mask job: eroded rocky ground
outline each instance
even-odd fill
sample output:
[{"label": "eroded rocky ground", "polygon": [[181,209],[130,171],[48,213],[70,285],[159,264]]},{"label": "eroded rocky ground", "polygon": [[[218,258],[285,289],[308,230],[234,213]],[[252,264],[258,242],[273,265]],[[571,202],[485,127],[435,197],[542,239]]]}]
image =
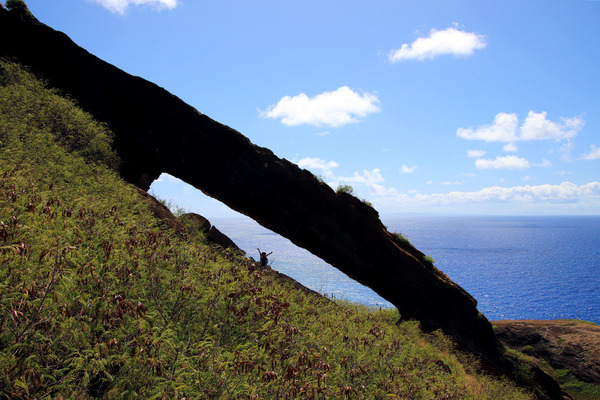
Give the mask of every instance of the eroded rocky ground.
[{"label": "eroded rocky ground", "polygon": [[508,346],[529,355],[545,361],[555,369],[566,369],[571,371],[575,377],[583,381],[600,385],[600,326],[585,321],[565,320],[507,320],[493,322],[499,339]]}]

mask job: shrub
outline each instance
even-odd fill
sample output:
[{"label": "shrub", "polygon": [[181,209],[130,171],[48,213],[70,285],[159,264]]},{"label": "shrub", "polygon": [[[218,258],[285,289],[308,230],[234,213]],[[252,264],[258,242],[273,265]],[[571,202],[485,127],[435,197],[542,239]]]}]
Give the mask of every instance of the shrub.
[{"label": "shrub", "polygon": [[400,246],[405,248],[406,247],[414,247],[412,243],[410,241],[404,234],[396,232],[394,232],[393,234],[392,232],[393,238],[393,240]]},{"label": "shrub", "polygon": [[341,193],[345,193],[350,195],[354,195],[354,190],[351,185],[343,184],[339,184],[336,190],[336,193],[340,194]]},{"label": "shrub", "polygon": [[[337,194],[344,193],[348,194],[352,196],[356,197],[356,195],[352,186],[347,184],[341,184],[337,186],[336,192]],[[365,199],[359,199],[362,203],[372,208],[373,208],[373,205],[369,200]]]},{"label": "shrub", "polygon": [[33,16],[32,15],[27,6],[24,0],[7,0],[6,1],[5,5],[8,10],[17,10],[22,11],[31,16]]},{"label": "shrub", "polygon": [[431,256],[427,255],[426,254],[423,258],[423,262],[428,266],[432,267],[433,269],[435,262],[435,261]]}]

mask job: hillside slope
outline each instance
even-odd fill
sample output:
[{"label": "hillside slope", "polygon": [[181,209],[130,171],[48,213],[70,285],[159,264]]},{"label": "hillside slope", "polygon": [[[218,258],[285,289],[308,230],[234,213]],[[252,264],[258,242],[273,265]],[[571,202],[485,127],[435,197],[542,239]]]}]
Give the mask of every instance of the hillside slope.
[{"label": "hillside slope", "polygon": [[112,169],[119,161],[110,145],[113,133],[55,91],[49,90],[17,64],[0,61],[0,399],[52,398],[277,399],[372,399],[395,398],[441,399],[520,399],[531,398],[509,382],[479,374],[479,361],[456,351],[453,342],[439,332],[424,336],[415,322],[397,323],[397,311],[373,311],[351,305],[337,304],[297,289],[271,271],[258,270],[255,264],[235,253],[205,244],[200,233],[180,234],[162,224],[152,213],[148,199],[118,177]]}]

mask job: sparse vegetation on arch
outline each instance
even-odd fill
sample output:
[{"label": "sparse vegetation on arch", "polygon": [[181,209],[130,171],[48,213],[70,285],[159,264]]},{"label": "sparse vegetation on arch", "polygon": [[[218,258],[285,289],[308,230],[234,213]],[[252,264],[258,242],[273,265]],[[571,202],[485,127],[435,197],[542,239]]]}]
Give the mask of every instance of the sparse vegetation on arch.
[{"label": "sparse vegetation on arch", "polygon": [[428,266],[433,268],[435,263],[435,259],[431,256],[429,255],[425,255],[423,258],[422,262]]},{"label": "sparse vegetation on arch", "polygon": [[354,190],[352,186],[347,184],[339,184],[337,188],[336,189],[336,193],[340,194],[341,193],[349,194],[350,195],[354,196],[355,194]]},{"label": "sparse vegetation on arch", "polygon": [[24,0],[6,0],[5,5],[5,7],[9,10],[17,10],[25,12],[28,16],[33,16],[29,9]]},{"label": "sparse vegetation on arch", "polygon": [[407,245],[411,247],[413,247],[412,243],[410,241],[407,236],[401,233],[396,232],[392,233],[395,242],[400,245]]},{"label": "sparse vegetation on arch", "polygon": [[[351,185],[347,184],[339,184],[337,188],[336,189],[336,193],[339,194],[343,193],[346,194],[356,197],[356,195],[354,189]],[[373,208],[373,203],[366,199],[359,199],[360,201],[369,207]]]}]

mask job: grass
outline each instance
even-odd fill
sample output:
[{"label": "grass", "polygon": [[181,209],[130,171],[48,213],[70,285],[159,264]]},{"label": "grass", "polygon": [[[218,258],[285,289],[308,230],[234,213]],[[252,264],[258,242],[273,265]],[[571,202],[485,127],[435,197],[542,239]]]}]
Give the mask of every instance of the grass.
[{"label": "grass", "polygon": [[594,322],[581,320],[571,319],[560,320],[564,323],[562,324],[565,326],[570,326],[582,325],[598,326]]},{"label": "grass", "polygon": [[582,381],[573,375],[571,371],[567,370],[561,370],[552,368],[549,363],[544,360],[537,359],[531,355],[533,347],[529,346],[525,346],[518,351],[510,348],[506,348],[508,358],[515,367],[516,372],[516,379],[520,384],[531,388],[535,392],[539,390],[534,383],[530,370],[527,367],[528,364],[535,364],[542,368],[545,372],[554,377],[564,391],[570,394],[574,400],[595,400],[600,399],[600,385],[595,384]]},{"label": "grass", "polygon": [[554,370],[553,373],[560,385],[570,394],[571,394],[574,400],[595,400],[600,399],[600,385],[584,382],[578,379],[568,370]]},{"label": "grass", "polygon": [[430,268],[434,268],[435,260],[432,256],[428,255],[425,255],[422,260],[424,264],[430,267]]},{"label": "grass", "polygon": [[369,200],[356,197],[356,194],[353,187],[351,185],[345,184],[339,184],[337,188],[336,189],[336,193],[339,194],[347,194],[352,196],[360,200],[362,203],[371,208],[373,208],[373,204]]},{"label": "grass", "polygon": [[306,294],[277,279],[273,272],[258,270],[247,258],[203,243],[202,235],[180,235],[161,227],[140,195],[113,172],[119,160],[109,147],[113,136],[107,128],[14,63],[0,61],[0,398],[213,399],[523,399],[531,397],[508,382],[480,374],[478,362],[456,350],[453,342],[439,332],[425,336],[416,322],[398,322],[397,310],[376,310]]},{"label": "grass", "polygon": [[404,247],[408,246],[411,247],[413,246],[407,236],[401,233],[394,232],[393,235],[392,233],[395,242],[400,245]]}]

